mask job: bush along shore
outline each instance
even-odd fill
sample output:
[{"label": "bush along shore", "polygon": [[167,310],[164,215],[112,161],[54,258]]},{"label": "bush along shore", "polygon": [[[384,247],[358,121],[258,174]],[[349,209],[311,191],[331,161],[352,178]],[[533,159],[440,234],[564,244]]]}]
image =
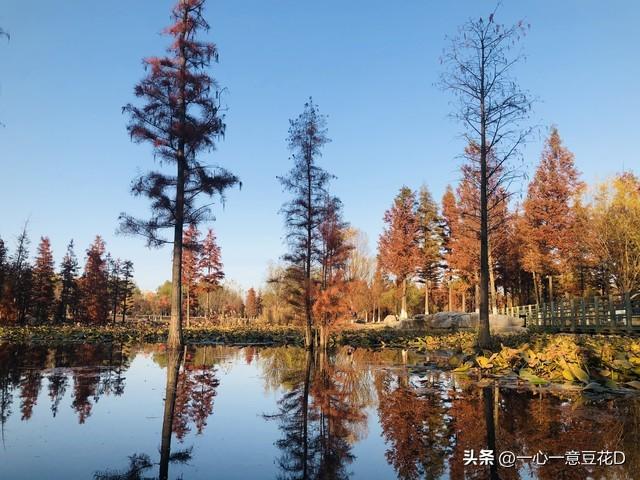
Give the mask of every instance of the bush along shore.
[{"label": "bush along shore", "polygon": [[[397,348],[410,349],[427,354],[439,353],[443,355],[429,355],[430,359],[440,367],[461,375],[473,375],[485,379],[495,378],[512,380],[532,386],[553,386],[568,390],[580,390],[595,394],[610,392],[625,393],[636,391],[640,394],[640,338],[619,336],[556,334],[530,332],[514,335],[494,336],[491,349],[478,351],[475,346],[475,332],[435,333],[430,335],[387,328],[375,329],[347,329],[334,332],[331,338],[332,346],[350,346],[356,348]],[[90,327],[77,325],[6,327],[0,327],[0,342],[28,343],[50,345],[66,343],[160,343],[167,340],[167,328],[163,326],[139,323],[135,324]],[[233,345],[283,345],[300,346],[304,345],[304,330],[299,326],[254,325],[224,326],[210,325],[184,328],[184,337],[187,344],[223,343]]]}]

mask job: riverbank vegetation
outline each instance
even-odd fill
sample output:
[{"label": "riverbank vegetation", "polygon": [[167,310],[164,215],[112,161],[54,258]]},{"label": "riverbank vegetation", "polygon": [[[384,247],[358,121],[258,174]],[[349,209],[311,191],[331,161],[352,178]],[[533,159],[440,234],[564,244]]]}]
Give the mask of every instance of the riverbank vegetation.
[{"label": "riverbank vegetation", "polygon": [[[609,391],[640,390],[640,339],[620,336],[553,334],[532,332],[514,335],[493,336],[491,348],[481,351],[477,351],[475,332],[435,333],[429,335],[390,328],[361,328],[336,331],[327,342],[334,347],[411,350],[426,355],[425,361],[458,374],[519,380],[533,386],[553,384],[598,393]],[[155,343],[166,342],[168,327],[141,323],[136,325],[95,327],[75,325],[56,326],[0,327],[0,341],[49,345],[75,343]],[[286,326],[273,326],[238,325],[234,326],[204,326],[184,328],[185,342],[189,344],[273,345],[304,346],[304,327]]]}]

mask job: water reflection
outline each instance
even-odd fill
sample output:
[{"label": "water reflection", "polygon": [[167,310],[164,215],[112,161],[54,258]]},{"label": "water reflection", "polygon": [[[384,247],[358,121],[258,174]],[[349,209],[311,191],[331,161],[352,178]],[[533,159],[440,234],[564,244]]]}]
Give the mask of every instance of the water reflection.
[{"label": "water reflection", "polygon": [[[357,364],[342,355],[338,355],[330,362],[325,351],[314,354],[305,351],[304,362],[293,363],[287,366],[285,375],[281,377],[277,372],[283,371],[273,367],[275,358],[266,356],[267,372],[276,373],[288,390],[278,402],[279,412],[274,415],[266,415],[267,420],[277,420],[282,437],[275,443],[282,452],[277,462],[280,470],[276,478],[289,479],[345,479],[350,477],[348,467],[355,459],[351,448],[366,432],[366,416],[363,411],[369,397],[363,394],[363,381],[365,370],[357,368]],[[299,358],[289,357],[293,361]]]},{"label": "water reflection", "polygon": [[[205,346],[166,352],[163,346],[87,345],[47,348],[5,344],[0,345],[0,421],[4,448],[0,452],[0,478],[46,478],[67,478],[126,479],[211,478],[214,467],[221,478],[328,479],[367,478],[434,479],[455,478],[483,479],[632,478],[640,466],[640,403],[635,399],[609,399],[589,402],[491,385],[482,387],[463,377],[458,378],[425,365],[425,358],[410,352],[341,349],[329,354],[315,354],[291,347],[273,348]],[[624,450],[627,462],[618,466],[566,465],[564,460],[551,460],[540,466],[531,458],[539,451],[558,456],[570,451]],[[464,465],[464,451],[486,449],[509,450],[523,457],[514,468]]]}]

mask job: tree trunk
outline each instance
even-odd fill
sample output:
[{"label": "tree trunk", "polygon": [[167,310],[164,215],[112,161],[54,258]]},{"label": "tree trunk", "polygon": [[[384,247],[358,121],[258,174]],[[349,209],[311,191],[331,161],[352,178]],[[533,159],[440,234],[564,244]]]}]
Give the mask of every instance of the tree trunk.
[{"label": "tree trunk", "polygon": [[497,297],[495,283],[495,278],[493,266],[493,259],[491,253],[489,253],[489,278],[490,282],[491,304],[491,308],[493,315],[497,315],[498,311],[497,310]]},{"label": "tree trunk", "polygon": [[[496,420],[494,414],[494,403],[495,403],[493,387],[491,386],[483,387],[483,397],[485,424],[487,435],[487,448],[492,451],[496,452]],[[490,466],[490,474],[489,478],[492,480],[498,480],[499,478],[497,471],[497,462],[493,462]]]},{"label": "tree trunk", "polygon": [[[489,348],[491,340],[489,317],[489,246],[488,191],[487,153],[486,134],[486,121],[485,102],[484,69],[481,74],[482,80],[480,99],[480,107],[481,127],[480,138],[481,142],[480,149],[480,300],[478,341],[477,342],[479,348]],[[482,54],[482,65],[484,65],[484,57],[485,53],[483,47]]]},{"label": "tree trunk", "polygon": [[190,286],[187,286],[187,291],[186,314],[186,327],[190,327]]},{"label": "tree trunk", "polygon": [[429,305],[430,285],[430,281],[426,279],[425,284],[425,309],[424,311],[425,315],[429,315]]},{"label": "tree trunk", "polygon": [[[176,184],[174,240],[173,247],[172,271],[171,316],[167,344],[169,348],[178,348],[183,345],[182,326],[182,261],[183,241],[185,173],[187,166],[187,160],[185,154],[185,137],[180,137],[178,141],[176,157],[177,171]],[[185,80],[187,67],[186,62],[185,35],[183,32],[180,36],[181,42],[179,60],[180,77],[179,94],[178,120],[183,129],[187,122],[186,99],[186,89]],[[181,21],[186,22],[188,14],[186,8]]]},{"label": "tree trunk", "polygon": [[169,349],[167,352],[167,362],[166,373],[167,377],[166,384],[164,409],[161,441],[159,477],[160,480],[168,480],[168,471],[169,465],[172,431],[175,408],[178,375],[182,354],[182,350],[178,349]]},{"label": "tree trunk", "polygon": [[553,279],[552,275],[548,275],[548,293],[549,301],[550,305],[552,303],[554,298],[553,291]]},{"label": "tree trunk", "polygon": [[171,314],[170,325],[169,323],[168,345],[171,348],[179,348],[183,344],[182,333],[182,259],[183,213],[184,187],[184,166],[178,168],[178,180],[176,214],[176,223],[174,231],[173,261],[172,266]]},{"label": "tree trunk", "polygon": [[452,288],[451,279],[448,283],[448,311],[451,312],[453,311],[453,292]]},{"label": "tree trunk", "polygon": [[402,320],[402,319],[406,319],[408,317],[407,313],[406,292],[406,277],[402,282],[402,292],[401,305],[401,309],[399,318]]},{"label": "tree trunk", "polygon": [[302,465],[302,478],[308,478],[308,453],[309,449],[308,430],[308,422],[309,400],[311,375],[312,363],[311,351],[307,351],[305,363],[305,371],[303,395],[303,414],[302,423],[303,421],[302,430]]},{"label": "tree trunk", "polygon": [[[312,238],[312,224],[313,220],[312,201],[312,194],[311,190],[312,186],[311,165],[309,157],[307,160],[307,201],[308,215],[306,228],[307,232],[307,238],[305,266],[305,309],[306,317],[305,340],[305,348],[312,349],[312,320],[311,289],[311,281],[312,283],[311,270]],[[310,157],[311,151],[306,153]]]}]

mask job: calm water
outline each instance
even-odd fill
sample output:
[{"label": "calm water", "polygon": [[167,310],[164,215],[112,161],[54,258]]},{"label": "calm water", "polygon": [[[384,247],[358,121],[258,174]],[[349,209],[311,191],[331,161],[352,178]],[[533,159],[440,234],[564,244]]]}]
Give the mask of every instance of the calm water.
[{"label": "calm water", "polygon": [[565,466],[565,460],[550,460],[544,467],[524,458],[513,468],[497,468],[502,479],[531,478],[640,478],[640,402],[631,399],[603,400],[596,402],[571,401],[509,388],[479,387],[468,379],[453,377],[429,365],[424,356],[398,351],[339,350],[328,356],[312,356],[297,348],[188,347],[182,354],[168,355],[160,345],[133,346],[80,346],[50,349],[0,344],[0,479],[127,479],[150,478],[219,479],[345,479],[490,478],[489,467],[464,466],[464,450],[488,448],[531,456],[540,450],[549,455],[564,455],[567,450],[624,450],[627,462],[617,466]]}]

